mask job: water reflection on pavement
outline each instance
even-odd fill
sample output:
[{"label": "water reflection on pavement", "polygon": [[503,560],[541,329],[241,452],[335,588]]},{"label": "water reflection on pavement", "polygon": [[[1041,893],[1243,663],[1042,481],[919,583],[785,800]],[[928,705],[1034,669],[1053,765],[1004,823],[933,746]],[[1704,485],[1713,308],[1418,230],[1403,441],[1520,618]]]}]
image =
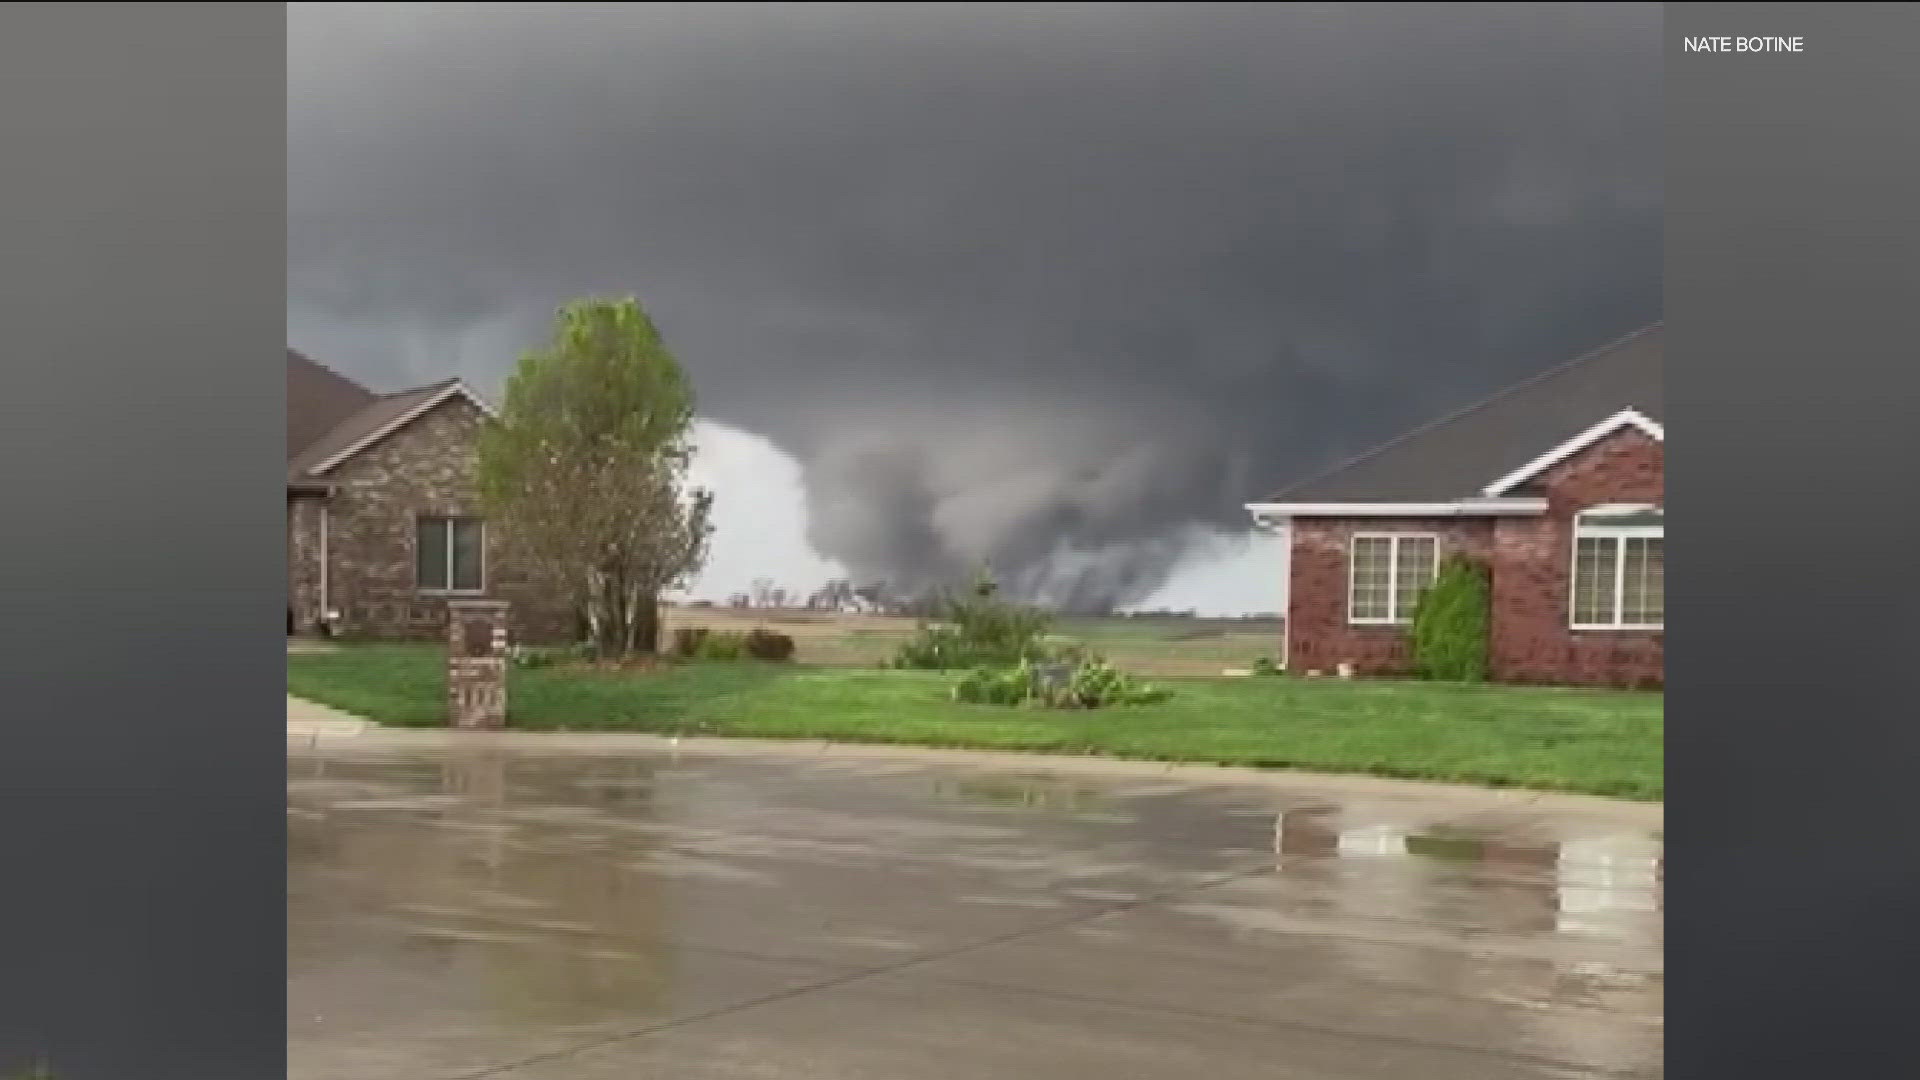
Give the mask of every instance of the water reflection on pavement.
[{"label": "water reflection on pavement", "polygon": [[777,1077],[906,1080],[996,1076],[1350,1078],[1659,1077],[1662,1046],[1662,846],[1643,825],[1501,803],[1317,791],[1311,785],[1217,786],[1142,775],[1061,776],[833,756],[539,753],[453,743],[436,749],[289,746],[289,1075],[296,1080],[423,1080],[435,1077]]}]

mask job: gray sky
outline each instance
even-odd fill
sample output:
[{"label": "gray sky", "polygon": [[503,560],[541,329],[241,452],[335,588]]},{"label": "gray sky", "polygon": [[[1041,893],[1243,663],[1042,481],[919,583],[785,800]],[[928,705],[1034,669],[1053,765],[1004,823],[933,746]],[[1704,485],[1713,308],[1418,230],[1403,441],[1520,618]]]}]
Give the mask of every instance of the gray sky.
[{"label": "gray sky", "polygon": [[[290,343],[381,389],[462,373],[489,394],[565,298],[588,293],[637,294],[693,376],[707,418],[722,516],[714,581],[756,560],[791,583],[843,566],[857,578],[932,581],[987,559],[1027,595],[1065,601],[1136,602],[1176,585],[1205,607],[1234,607],[1234,584],[1268,563],[1270,548],[1244,548],[1244,501],[1446,409],[1660,316],[1661,16],[1657,5],[1069,5],[293,5],[290,16]],[[1248,597],[1278,596],[1263,573]]]}]

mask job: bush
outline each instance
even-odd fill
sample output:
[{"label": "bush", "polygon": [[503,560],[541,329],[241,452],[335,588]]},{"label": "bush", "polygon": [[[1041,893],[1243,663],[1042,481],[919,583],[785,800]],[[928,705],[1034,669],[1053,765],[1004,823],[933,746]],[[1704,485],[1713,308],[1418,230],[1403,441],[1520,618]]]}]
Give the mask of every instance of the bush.
[{"label": "bush", "polygon": [[1261,656],[1256,659],[1252,666],[1253,673],[1257,676],[1282,676],[1286,675],[1286,669],[1275,662],[1272,658]]},{"label": "bush", "polygon": [[994,583],[983,575],[966,595],[941,597],[937,603],[938,621],[923,622],[914,637],[903,643],[890,664],[894,667],[927,670],[952,670],[966,668],[995,668],[1076,656],[1078,646],[1048,635],[1052,619],[1043,611],[998,600]]},{"label": "bush", "polygon": [[783,663],[791,659],[795,651],[795,644],[791,636],[760,628],[744,633],[720,631],[705,627],[682,627],[675,630],[672,636],[673,655],[678,659],[729,662],[750,659]]},{"label": "bush", "polygon": [[1161,702],[1169,696],[1166,690],[1139,682],[1100,659],[1090,657],[1074,665],[1021,662],[1000,668],[981,667],[970,672],[954,685],[952,695],[955,701],[974,704],[1072,709],[1087,709]]},{"label": "bush", "polygon": [[761,628],[755,628],[744,639],[744,650],[748,656],[758,660],[773,662],[787,662],[794,656],[795,642],[791,636]]},{"label": "bush", "polygon": [[583,661],[592,657],[594,649],[589,642],[574,645],[553,647],[537,647],[521,646],[510,649],[509,660],[513,666],[529,670],[551,667],[560,664]]},{"label": "bush", "polygon": [[671,650],[674,657],[685,659],[698,658],[701,654],[704,643],[709,633],[708,627],[679,627],[674,630],[671,637]]},{"label": "bush", "polygon": [[710,631],[700,637],[697,649],[691,658],[700,660],[730,662],[744,659],[746,655],[745,635],[738,632]]},{"label": "bush", "polygon": [[1483,682],[1488,674],[1490,607],[1490,577],[1483,566],[1463,556],[1453,556],[1444,562],[1433,586],[1425,591],[1416,605],[1410,630],[1413,657],[1416,670],[1422,677],[1438,681]]}]

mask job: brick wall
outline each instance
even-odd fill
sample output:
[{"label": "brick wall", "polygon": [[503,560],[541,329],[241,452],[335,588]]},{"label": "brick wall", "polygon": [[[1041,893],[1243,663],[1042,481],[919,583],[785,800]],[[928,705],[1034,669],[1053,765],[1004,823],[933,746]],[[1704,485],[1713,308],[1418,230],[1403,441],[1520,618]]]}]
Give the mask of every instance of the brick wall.
[{"label": "brick wall", "polygon": [[1343,661],[1363,675],[1402,675],[1412,670],[1404,627],[1354,626],[1347,622],[1350,540],[1354,532],[1420,532],[1440,535],[1440,557],[1463,551],[1485,560],[1492,569],[1491,675],[1499,681],[1566,685],[1658,686],[1664,683],[1663,633],[1655,631],[1575,631],[1568,626],[1574,515],[1597,504],[1620,502],[1663,504],[1663,448],[1657,440],[1631,428],[1614,434],[1550,469],[1518,495],[1547,498],[1549,510],[1540,517],[1405,519],[1294,519],[1289,530],[1292,563],[1287,621],[1288,666],[1291,670],[1332,672]]},{"label": "brick wall", "polygon": [[[478,516],[476,437],[482,414],[469,402],[455,396],[346,462],[328,476],[338,486],[329,506],[326,547],[329,555],[328,602],[343,617],[339,630],[343,635],[414,639],[441,639],[447,631],[446,599],[417,589],[415,561],[416,521],[419,515]],[[487,532],[485,596],[512,602],[514,639],[523,642],[565,641],[574,634],[571,613],[530,587],[510,566],[494,533]]]},{"label": "brick wall", "polygon": [[1664,504],[1663,446],[1637,429],[1617,432],[1547,471],[1523,493],[1548,499],[1548,513],[1538,518],[1503,518],[1495,525],[1493,672],[1501,681],[1604,686],[1659,686],[1665,681],[1662,631],[1574,631],[1568,626],[1574,519],[1579,510],[1615,502]]},{"label": "brick wall", "polygon": [[1300,518],[1290,526],[1291,568],[1286,627],[1288,668],[1293,671],[1319,670],[1331,674],[1341,662],[1353,664],[1357,674],[1376,676],[1403,675],[1412,671],[1405,626],[1350,625],[1348,615],[1351,539],[1354,533],[1389,532],[1431,533],[1439,535],[1438,558],[1463,552],[1484,560],[1490,556],[1494,540],[1493,525],[1489,519],[1441,518]]}]

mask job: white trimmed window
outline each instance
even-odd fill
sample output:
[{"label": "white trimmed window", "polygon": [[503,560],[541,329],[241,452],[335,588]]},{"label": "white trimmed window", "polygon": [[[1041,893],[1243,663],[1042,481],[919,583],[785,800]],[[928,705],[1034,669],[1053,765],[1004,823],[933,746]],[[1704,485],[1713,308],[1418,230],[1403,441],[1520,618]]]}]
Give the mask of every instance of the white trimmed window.
[{"label": "white trimmed window", "polygon": [[1409,623],[1420,594],[1435,582],[1438,566],[1438,536],[1433,534],[1360,533],[1353,536],[1350,555],[1349,622],[1355,624],[1391,625]]},{"label": "white trimmed window", "polygon": [[476,593],[484,590],[484,528],[480,519],[467,517],[424,516],[417,518],[416,541],[416,572],[419,591],[433,593]]},{"label": "white trimmed window", "polygon": [[1658,630],[1664,627],[1664,511],[1654,506],[1597,506],[1578,515],[1575,526],[1570,620],[1573,629],[1614,630]]}]

